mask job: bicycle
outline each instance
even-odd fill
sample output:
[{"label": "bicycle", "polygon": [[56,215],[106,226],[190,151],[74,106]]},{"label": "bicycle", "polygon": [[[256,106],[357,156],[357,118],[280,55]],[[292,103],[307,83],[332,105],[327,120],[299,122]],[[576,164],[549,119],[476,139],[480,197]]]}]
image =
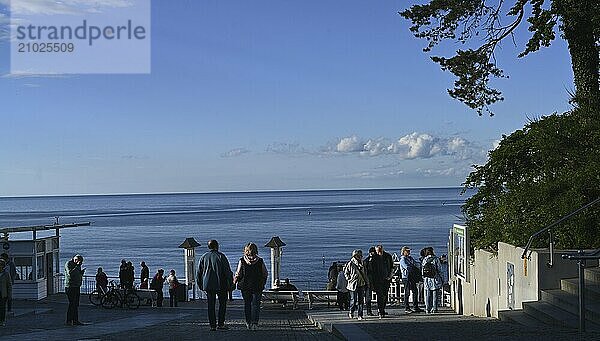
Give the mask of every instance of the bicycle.
[{"label": "bicycle", "polygon": [[89,294],[89,302],[96,306],[101,306],[102,304],[102,299],[103,301],[105,294],[106,296],[106,292],[101,288],[100,290],[96,289]]},{"label": "bicycle", "polygon": [[126,306],[130,309],[137,309],[140,305],[140,298],[133,289],[121,289],[116,287],[113,280],[110,283],[108,292],[104,296],[101,302],[101,304],[104,308],[111,309],[117,306],[121,307]]}]

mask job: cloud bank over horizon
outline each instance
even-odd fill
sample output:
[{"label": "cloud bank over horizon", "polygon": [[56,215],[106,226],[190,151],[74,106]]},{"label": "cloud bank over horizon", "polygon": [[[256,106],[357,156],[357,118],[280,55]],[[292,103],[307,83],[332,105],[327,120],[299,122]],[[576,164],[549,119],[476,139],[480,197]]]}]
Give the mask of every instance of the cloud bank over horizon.
[{"label": "cloud bank over horizon", "polygon": [[402,159],[408,160],[417,159],[427,159],[439,156],[452,156],[458,159],[479,159],[487,153],[483,148],[459,136],[447,137],[437,137],[424,133],[413,132],[394,140],[384,137],[376,138],[362,139],[355,135],[339,139],[333,148],[328,148],[330,152],[341,154],[356,154],[368,156],[395,155]]}]

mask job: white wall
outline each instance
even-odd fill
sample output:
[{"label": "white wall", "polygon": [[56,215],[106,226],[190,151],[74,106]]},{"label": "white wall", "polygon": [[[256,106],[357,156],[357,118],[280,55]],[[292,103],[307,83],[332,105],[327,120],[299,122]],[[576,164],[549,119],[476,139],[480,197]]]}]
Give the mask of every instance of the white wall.
[{"label": "white wall", "polygon": [[[562,259],[560,255],[573,251],[555,250],[554,260],[551,268],[546,265],[549,259],[549,253],[547,249],[533,250],[527,260],[520,259],[524,249],[506,243],[498,242],[498,254],[496,254],[483,250],[475,250],[474,259],[469,263],[470,271],[469,282],[462,281],[462,297],[457,297],[456,284],[452,286],[452,295],[458,299],[462,299],[463,315],[487,316],[498,317],[498,310],[509,310],[508,299],[507,264],[511,262],[514,266],[514,309],[522,309],[522,303],[539,300],[540,290],[560,288],[560,279],[565,278],[577,277],[577,262]],[[588,262],[587,266],[598,266],[597,261]],[[458,302],[453,302],[453,309],[458,312]]]}]

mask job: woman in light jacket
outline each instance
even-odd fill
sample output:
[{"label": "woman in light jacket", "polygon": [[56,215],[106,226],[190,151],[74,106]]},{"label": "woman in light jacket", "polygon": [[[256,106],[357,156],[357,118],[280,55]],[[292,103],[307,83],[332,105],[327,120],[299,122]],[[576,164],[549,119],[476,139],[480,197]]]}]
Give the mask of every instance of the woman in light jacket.
[{"label": "woman in light jacket", "polygon": [[[425,298],[425,303],[426,313],[431,314],[438,312],[438,296],[442,287],[443,281],[441,274],[441,265],[439,259],[434,254],[432,246],[425,249],[425,257],[422,262],[422,267],[424,284]],[[425,264],[427,263],[432,263],[434,270],[434,277],[426,277],[424,272]]]},{"label": "woman in light jacket", "polygon": [[351,300],[351,307],[348,316],[352,319],[354,311],[358,310],[358,320],[363,320],[363,308],[365,296],[365,289],[368,284],[368,280],[362,260],[362,251],[357,249],[352,252],[352,258],[344,267],[344,274],[348,282],[347,288],[350,292]]}]

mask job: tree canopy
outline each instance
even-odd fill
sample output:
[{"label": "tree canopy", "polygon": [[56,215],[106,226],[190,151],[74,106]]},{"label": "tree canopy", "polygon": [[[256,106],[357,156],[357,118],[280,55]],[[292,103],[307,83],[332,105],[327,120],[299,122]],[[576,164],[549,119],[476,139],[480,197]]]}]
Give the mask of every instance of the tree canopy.
[{"label": "tree canopy", "polygon": [[[561,115],[551,115],[529,123],[522,129],[503,137],[498,147],[489,153],[489,160],[485,165],[477,166],[465,181],[465,188],[477,188],[477,193],[467,200],[462,209],[471,230],[471,238],[474,247],[496,250],[498,240],[517,245],[525,245],[530,235],[599,197],[600,193],[600,122],[591,117],[597,117],[599,112],[590,113],[588,108],[577,108],[572,111]],[[600,248],[600,203],[581,212],[554,229],[558,248]]]},{"label": "tree canopy", "polygon": [[455,55],[451,57],[432,56],[432,60],[457,77],[453,89],[448,90],[450,96],[463,102],[481,115],[485,112],[493,115],[488,106],[503,99],[501,91],[490,86],[490,79],[506,76],[497,65],[495,54],[496,49],[502,41],[513,38],[516,30],[526,19],[531,36],[519,57],[523,57],[544,47],[550,46],[558,29],[561,37],[567,41],[574,75],[575,91],[573,102],[578,105],[595,107],[600,104],[599,72],[600,68],[600,1],[595,0],[430,0],[426,4],[414,5],[399,14],[412,22],[411,30],[416,37],[425,39],[429,42],[423,51],[429,52],[442,41],[451,40],[460,42],[469,48],[457,50]]}]

